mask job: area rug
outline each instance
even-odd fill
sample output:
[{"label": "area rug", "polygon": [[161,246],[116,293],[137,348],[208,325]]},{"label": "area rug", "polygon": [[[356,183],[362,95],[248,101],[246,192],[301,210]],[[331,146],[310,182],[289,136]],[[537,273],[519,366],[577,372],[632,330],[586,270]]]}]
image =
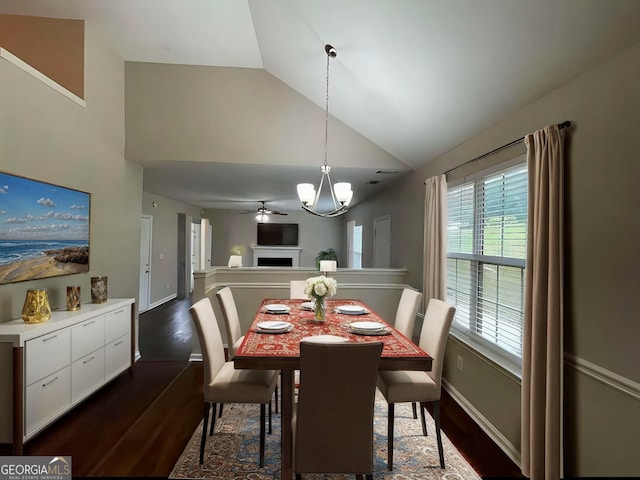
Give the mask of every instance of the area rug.
[{"label": "area rug", "polygon": [[[265,467],[259,468],[259,405],[249,405],[233,404],[225,405],[223,417],[216,420],[216,427],[213,437],[207,437],[204,464],[199,465],[199,450],[202,422],[196,429],[175,466],[169,478],[243,480],[275,480],[280,478],[280,415],[273,414],[273,434],[266,434]],[[413,420],[411,404],[396,404],[395,413],[394,470],[389,472],[386,464],[387,452],[387,403],[378,391],[376,398],[374,425],[374,479],[412,480],[477,480],[481,479],[443,433],[442,437],[446,469],[440,467],[433,419],[427,414],[428,437],[422,436],[421,420]],[[354,478],[346,475],[304,475],[305,480],[317,479],[328,480]]]}]

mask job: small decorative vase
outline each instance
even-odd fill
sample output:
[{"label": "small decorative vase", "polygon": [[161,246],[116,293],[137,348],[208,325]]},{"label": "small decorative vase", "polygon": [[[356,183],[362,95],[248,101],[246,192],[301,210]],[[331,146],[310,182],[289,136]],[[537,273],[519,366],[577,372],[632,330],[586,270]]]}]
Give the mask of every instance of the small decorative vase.
[{"label": "small decorative vase", "polygon": [[80,286],[67,286],[67,290],[66,303],[68,311],[74,311],[80,309],[81,303],[81,291]]},{"label": "small decorative vase", "polygon": [[320,322],[324,322],[326,319],[326,304],[325,297],[315,297],[314,313],[314,317],[315,321]]},{"label": "small decorative vase", "polygon": [[107,300],[107,276],[99,276],[95,277],[91,277],[91,295],[92,303],[97,304],[105,303]]},{"label": "small decorative vase", "polygon": [[22,311],[22,318],[25,323],[42,323],[48,321],[51,316],[51,310],[46,289],[33,289],[31,290],[27,290],[25,301]]}]

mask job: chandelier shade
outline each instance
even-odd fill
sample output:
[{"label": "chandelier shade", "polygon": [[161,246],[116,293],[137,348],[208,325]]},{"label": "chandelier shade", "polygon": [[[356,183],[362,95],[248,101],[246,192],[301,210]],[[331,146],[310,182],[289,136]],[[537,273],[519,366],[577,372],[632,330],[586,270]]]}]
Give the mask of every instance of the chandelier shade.
[{"label": "chandelier shade", "polygon": [[[301,183],[297,185],[297,192],[303,209],[309,213],[326,218],[334,217],[345,214],[353,196],[353,192],[351,188],[351,184],[347,182],[339,182],[333,185],[330,176],[331,166],[328,165],[327,154],[328,148],[328,126],[329,104],[329,71],[330,59],[337,57],[337,52],[335,48],[328,44],[324,46],[327,57],[326,80],[325,115],[324,158],[324,163],[321,167],[321,178],[317,191],[312,183]],[[325,212],[318,211],[318,205],[324,184],[328,187],[333,205],[333,210]]]}]

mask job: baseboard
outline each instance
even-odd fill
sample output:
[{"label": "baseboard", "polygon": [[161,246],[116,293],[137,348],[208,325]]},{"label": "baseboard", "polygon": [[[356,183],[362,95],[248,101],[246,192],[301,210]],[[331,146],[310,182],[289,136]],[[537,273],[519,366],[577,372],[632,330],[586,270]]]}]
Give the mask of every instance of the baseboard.
[{"label": "baseboard", "polygon": [[175,293],[171,295],[170,295],[150,304],[148,308],[143,312],[139,313],[143,313],[157,307],[174,299],[177,298],[177,294]]},{"label": "baseboard", "polygon": [[521,455],[517,448],[480,413],[473,405],[468,402],[466,398],[449,383],[444,379],[442,379],[442,386],[447,392],[470,417],[498,446],[519,468],[521,464]]}]

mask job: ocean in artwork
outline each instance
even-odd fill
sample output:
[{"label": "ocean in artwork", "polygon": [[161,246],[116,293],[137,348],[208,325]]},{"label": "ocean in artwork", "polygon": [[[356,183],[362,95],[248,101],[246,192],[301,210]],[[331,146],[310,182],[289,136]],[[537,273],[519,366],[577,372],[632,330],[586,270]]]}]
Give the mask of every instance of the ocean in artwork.
[{"label": "ocean in artwork", "polygon": [[4,265],[45,256],[45,251],[60,250],[72,247],[88,247],[87,240],[0,240],[0,265]]}]

